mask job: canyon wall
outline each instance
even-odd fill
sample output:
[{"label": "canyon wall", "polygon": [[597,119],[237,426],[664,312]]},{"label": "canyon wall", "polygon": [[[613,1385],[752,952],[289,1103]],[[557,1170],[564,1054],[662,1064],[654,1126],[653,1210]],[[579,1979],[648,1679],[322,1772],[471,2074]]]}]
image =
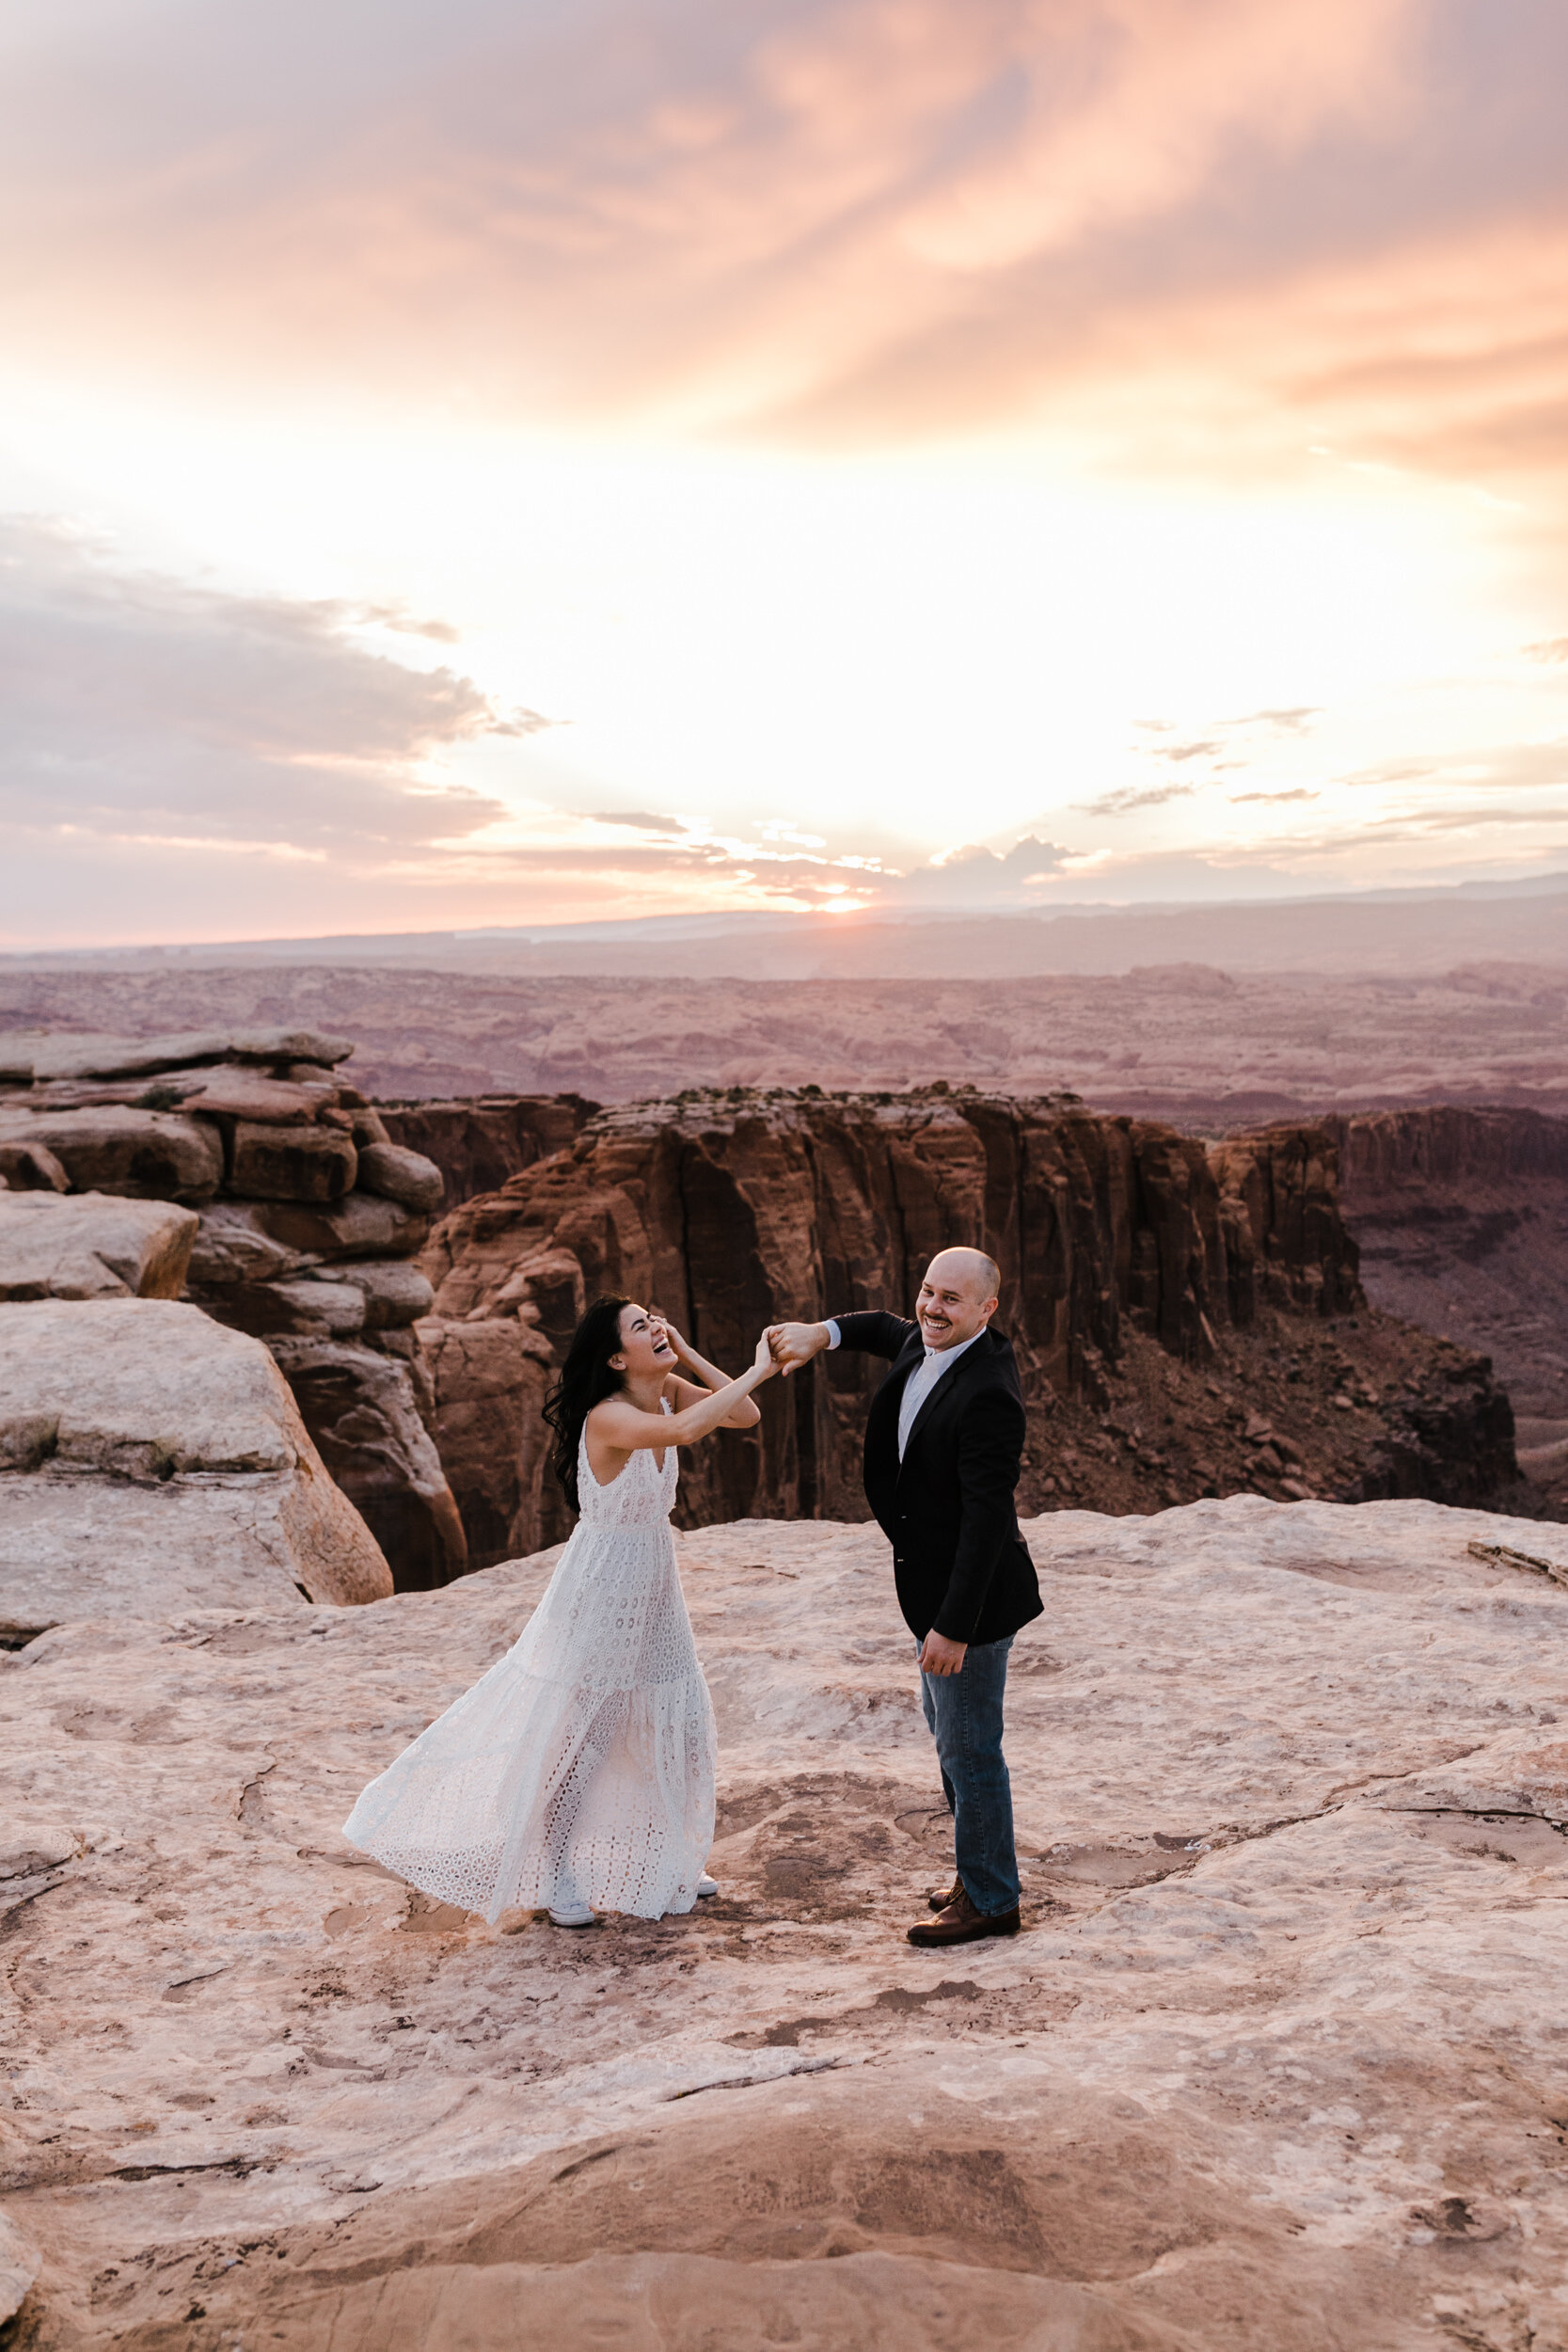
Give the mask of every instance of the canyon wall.
[{"label": "canyon wall", "polygon": [[[1029,1412],[1023,1502],[1034,1508],[1058,1488],[1049,1425],[1070,1405],[1099,1416],[1129,1355],[1144,1344],[1196,1375],[1216,1367],[1226,1343],[1275,1314],[1311,1324],[1365,1311],[1354,1248],[1337,1212],[1335,1147],[1321,1130],[1285,1126],[1210,1147],[1150,1121],[1094,1117],[1069,1097],[1027,1100],[935,1089],[899,1097],[732,1090],[609,1111],[588,1121],[570,1149],[538,1162],[445,1218],[421,1261],[436,1289],[435,1315],[420,1327],[436,1389],[436,1436],[478,1562],[554,1540],[568,1525],[545,1467],[539,1404],[584,1304],[600,1291],[620,1291],[666,1311],[710,1360],[741,1369],[767,1322],[870,1306],[906,1311],[931,1253],[960,1241],[989,1248],[1004,1270],[999,1321],[1017,1347]],[[844,1353],[761,1391],[761,1437],[724,1432],[683,1464],[682,1510],[691,1523],[745,1517],[863,1517],[859,1458],[865,1404],[880,1367]]]},{"label": "canyon wall", "polygon": [[1377,1305],[1490,1356],[1518,1415],[1519,1462],[1544,1517],[1568,1519],[1568,1120],[1523,1108],[1437,1107],[1350,1116],[1323,1122],[1340,1146],[1345,1217],[1361,1245],[1368,1292]]},{"label": "canyon wall", "polygon": [[541,1158],[569,1147],[600,1105],[576,1094],[513,1094],[377,1103],[388,1139],[421,1154],[440,1169],[445,1183],[445,1201],[449,1210],[483,1192],[493,1191]]},{"label": "canyon wall", "polygon": [[1387,1194],[1453,1188],[1473,1199],[1496,1185],[1538,1180],[1568,1185],[1568,1119],[1524,1107],[1482,1108],[1439,1104],[1432,1107],[1325,1117],[1322,1123],[1339,1152],[1341,1180],[1346,1200],[1369,1207]]}]

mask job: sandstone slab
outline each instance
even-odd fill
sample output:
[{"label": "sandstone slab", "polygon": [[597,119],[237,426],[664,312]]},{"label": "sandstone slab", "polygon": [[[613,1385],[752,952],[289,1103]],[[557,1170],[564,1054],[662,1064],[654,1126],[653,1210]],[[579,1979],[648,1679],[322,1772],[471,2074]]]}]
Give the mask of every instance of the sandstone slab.
[{"label": "sandstone slab", "polygon": [[8,1031],[0,1034],[0,1055],[8,1068],[26,1072],[38,1082],[97,1076],[133,1076],[199,1060],[219,1060],[228,1048],[225,1032],[190,1029],[135,1039],[105,1032]]},{"label": "sandstone slab", "polygon": [[546,1581],[550,1554],[359,1611],[192,1612],[182,1622],[61,1627],[0,1666],[0,1756],[39,1869],[3,1884],[8,1901],[5,2203],[43,2264],[19,2319],[29,2352],[210,2352],[253,2339],[298,2352],[501,2352],[529,2340],[578,2348],[852,2346],[890,2352],[1561,2351],[1568,2341],[1560,2135],[1568,2064],[1552,1988],[1568,1959],[1568,1746],[1561,1669],[1568,1591],[1473,1559],[1471,1539],[1561,1549],[1560,1533],[1424,1502],[1282,1506],[1242,1497],[1133,1519],[1065,1512],[1029,1524],[1048,1612],[1013,1650],[1008,1734],[1025,1876],[1025,1933],[1014,1942],[917,1954],[901,1931],[952,1861],[883,1546],[869,1529],[742,1521],[685,1537],[681,1566],[721,1724],[720,1897],[688,1917],[566,1934],[526,1914],[491,1928],[426,1903],[343,1845],[338,1828],[360,1785],[512,1642]]},{"label": "sandstone slab", "polygon": [[27,1072],[37,1080],[126,1076],[156,1073],[182,1065],[221,1061],[232,1055],[251,1061],[333,1065],[349,1057],[355,1050],[350,1042],[309,1030],[242,1025],[234,1027],[193,1029],[133,1038],[104,1032],[10,1031],[0,1033],[0,1067],[17,1073]]},{"label": "sandstone slab", "polygon": [[280,1201],[259,1204],[258,1226],[284,1247],[299,1254],[326,1258],[377,1258],[411,1255],[420,1248],[430,1232],[430,1219],[393,1200],[357,1190],[329,1206]]},{"label": "sandstone slab", "polygon": [[171,1203],[135,1200],[93,1193],[68,1195],[40,1190],[0,1194],[0,1302],[57,1298],[77,1299],[125,1297],[177,1299],[182,1289],[199,1220],[195,1211]]},{"label": "sandstone slab", "polygon": [[59,1112],[0,1111],[0,1141],[41,1143],[63,1166],[72,1191],[97,1191],[136,1198],[199,1202],[210,1199],[223,1184],[224,1155],[215,1127],[180,1115],[126,1106],[103,1105]]},{"label": "sandstone slab", "polygon": [[0,1314],[0,1615],[8,1640],[76,1617],[158,1614],[191,1606],[297,1605],[298,1594],[335,1604],[371,1599],[390,1590],[390,1575],[368,1528],[325,1470],[287,1387],[264,1347],[179,1302],[124,1299],[13,1305]]},{"label": "sandstone slab", "polygon": [[363,1291],[354,1284],[335,1280],[305,1279],[266,1284],[250,1295],[259,1309],[276,1309],[276,1321],[253,1323],[250,1327],[261,1334],[273,1330],[317,1336],[351,1337],[365,1329],[367,1302]]},{"label": "sandstone slab", "polygon": [[337,1089],[332,1084],[309,1086],[275,1080],[247,1069],[231,1067],[216,1071],[190,1073],[200,1086],[187,1097],[191,1106],[208,1115],[286,1125],[312,1124],[323,1107],[336,1103]]},{"label": "sandstone slab", "polygon": [[272,1200],[329,1203],[338,1200],[354,1188],[358,1161],[352,1136],[332,1128],[264,1124],[242,1118],[233,1126],[229,1172],[229,1187],[239,1197]]},{"label": "sandstone slab", "polygon": [[363,1295],[365,1326],[372,1329],[404,1328],[431,1313],[435,1291],[422,1270],[406,1260],[350,1260],[335,1270],[344,1281],[357,1288]]}]

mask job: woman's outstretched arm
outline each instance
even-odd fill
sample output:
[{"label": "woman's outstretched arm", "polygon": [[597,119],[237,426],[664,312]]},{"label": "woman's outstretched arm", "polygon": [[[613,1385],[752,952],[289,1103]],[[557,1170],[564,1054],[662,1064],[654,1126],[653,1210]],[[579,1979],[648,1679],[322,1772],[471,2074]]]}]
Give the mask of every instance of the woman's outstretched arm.
[{"label": "woman's outstretched arm", "polygon": [[642,1448],[660,1450],[671,1444],[689,1444],[725,1422],[755,1388],[777,1371],[766,1332],[759,1341],[754,1362],[745,1374],[673,1414],[644,1412],[624,1397],[610,1397],[597,1404],[588,1415],[588,1425],[593,1437],[609,1449],[627,1453]]},{"label": "woman's outstretched arm", "polygon": [[[690,1375],[689,1380],[674,1382],[677,1394],[672,1401],[680,1406],[700,1401],[701,1391],[717,1393],[731,1384],[728,1375],[699,1355],[667,1318],[656,1314],[655,1320],[661,1325],[684,1372]],[[760,1423],[760,1410],[748,1395],[719,1425],[747,1429]]]}]

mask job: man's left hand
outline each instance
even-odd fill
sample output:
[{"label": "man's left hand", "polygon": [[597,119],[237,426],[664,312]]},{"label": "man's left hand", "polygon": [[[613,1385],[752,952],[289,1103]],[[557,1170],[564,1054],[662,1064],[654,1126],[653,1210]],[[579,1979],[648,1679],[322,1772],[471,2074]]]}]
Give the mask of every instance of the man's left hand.
[{"label": "man's left hand", "polygon": [[954,1676],[962,1670],[968,1645],[952,1641],[932,1629],[926,1636],[919,1661],[922,1672],[938,1677]]}]

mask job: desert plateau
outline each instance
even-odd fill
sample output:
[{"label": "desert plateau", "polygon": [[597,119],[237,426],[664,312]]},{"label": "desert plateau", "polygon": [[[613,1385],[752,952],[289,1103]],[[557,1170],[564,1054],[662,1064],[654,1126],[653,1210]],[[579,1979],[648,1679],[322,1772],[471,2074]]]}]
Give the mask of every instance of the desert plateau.
[{"label": "desert plateau", "polygon": [[1027,1523],[1048,1612],[1016,1647],[1008,1734],[1026,1878],[1026,1932],[953,1954],[911,1952],[901,1929],[953,1865],[880,1537],[856,1525],[743,1520],[688,1534],[679,1560],[721,1729],[719,1897],[689,1916],[565,1935],[530,1914],[484,1924],[432,1905],[345,1847],[338,1829],[361,1782],[515,1638],[553,1565],[550,1552],[361,1607],[223,1605],[62,1624],[0,1665],[0,1733],[7,1776],[5,2195],[18,2352],[286,2346],[394,2352],[493,2344],[1033,2352],[1320,2352],[1324,2345],[1548,2350],[1567,2344],[1562,2135],[1568,2049],[1554,1998],[1568,1908],[1568,1548],[1561,1531],[1419,1501],[1338,1506],[1240,1497],[1137,1517],[1061,1511]]},{"label": "desert plateau", "polygon": [[[1563,1109],[1568,1089],[1568,895],[1523,904],[1536,928],[1534,957],[1522,955],[1494,922],[1484,958],[1442,954],[1452,929],[1429,920],[1431,953],[1381,969],[1345,968],[1326,953],[1300,967],[1215,961],[1215,924],[1184,932],[1180,959],[1155,960],[1156,926],[1140,922],[1129,961],[1115,971],[984,973],[953,955],[949,925],[903,927],[897,970],[865,969],[842,928],[809,977],[752,977],[750,942],[724,941],[732,971],[709,977],[686,942],[641,949],[625,975],[598,943],[576,951],[577,971],[513,971],[506,956],[424,961],[138,958],[127,964],[0,962],[0,1024],[6,1030],[167,1034],[230,1023],[329,1030],[356,1041],[356,1077],[376,1098],[577,1092],[607,1104],[731,1085],[897,1089],[942,1080],[1028,1093],[1073,1090],[1097,1109],[1227,1125],[1259,1119],[1445,1104]],[[1271,911],[1258,944],[1287,918]],[[1520,905],[1509,902],[1512,930],[1521,930]]]},{"label": "desert plateau", "polygon": [[[1568,1136],[1543,1057],[1521,1102],[1335,1100],[1219,1120],[1217,1083],[1169,1111],[1004,1083],[955,1057],[921,1082],[754,1084],[714,1063],[718,1003],[665,1096],[525,1089],[488,980],[299,971],[138,982],[139,1030],[106,1033],[114,996],[24,994],[0,1046],[0,1752],[8,1801],[0,1881],[8,2098],[0,2130],[7,2352],[622,2344],[658,2352],[781,2346],[1096,2352],[1568,2347],[1560,2215],[1565,2052],[1549,2000],[1568,1859],[1565,1498]],[[763,1391],[763,1427],[690,1458],[678,1511],[680,1571],[720,1720],[719,1898],[658,1923],[611,1915],[583,1936],[518,1912],[492,1926],[410,1891],[340,1835],[356,1790],[518,1636],[571,1526],[545,1470],[539,1404],[584,1301],[606,1283],[656,1296],[726,1361],[771,1317],[905,1298],[931,1249],[973,1235],[996,1253],[1028,1406],[1021,1505],[1046,1606],[1013,1655],[1008,1734],[1026,1892],[1019,1940],[922,1954],[902,1940],[953,1860],[883,1542],[858,1490],[865,1376],[847,1359]],[[412,1089],[407,1050],[348,1033],[374,989],[486,1056],[472,1094]],[[919,992],[880,984],[837,1016],[913,1027]],[[1486,1006],[1514,1039],[1549,1018],[1518,974]],[[787,1036],[801,990],[731,1013]]]}]

